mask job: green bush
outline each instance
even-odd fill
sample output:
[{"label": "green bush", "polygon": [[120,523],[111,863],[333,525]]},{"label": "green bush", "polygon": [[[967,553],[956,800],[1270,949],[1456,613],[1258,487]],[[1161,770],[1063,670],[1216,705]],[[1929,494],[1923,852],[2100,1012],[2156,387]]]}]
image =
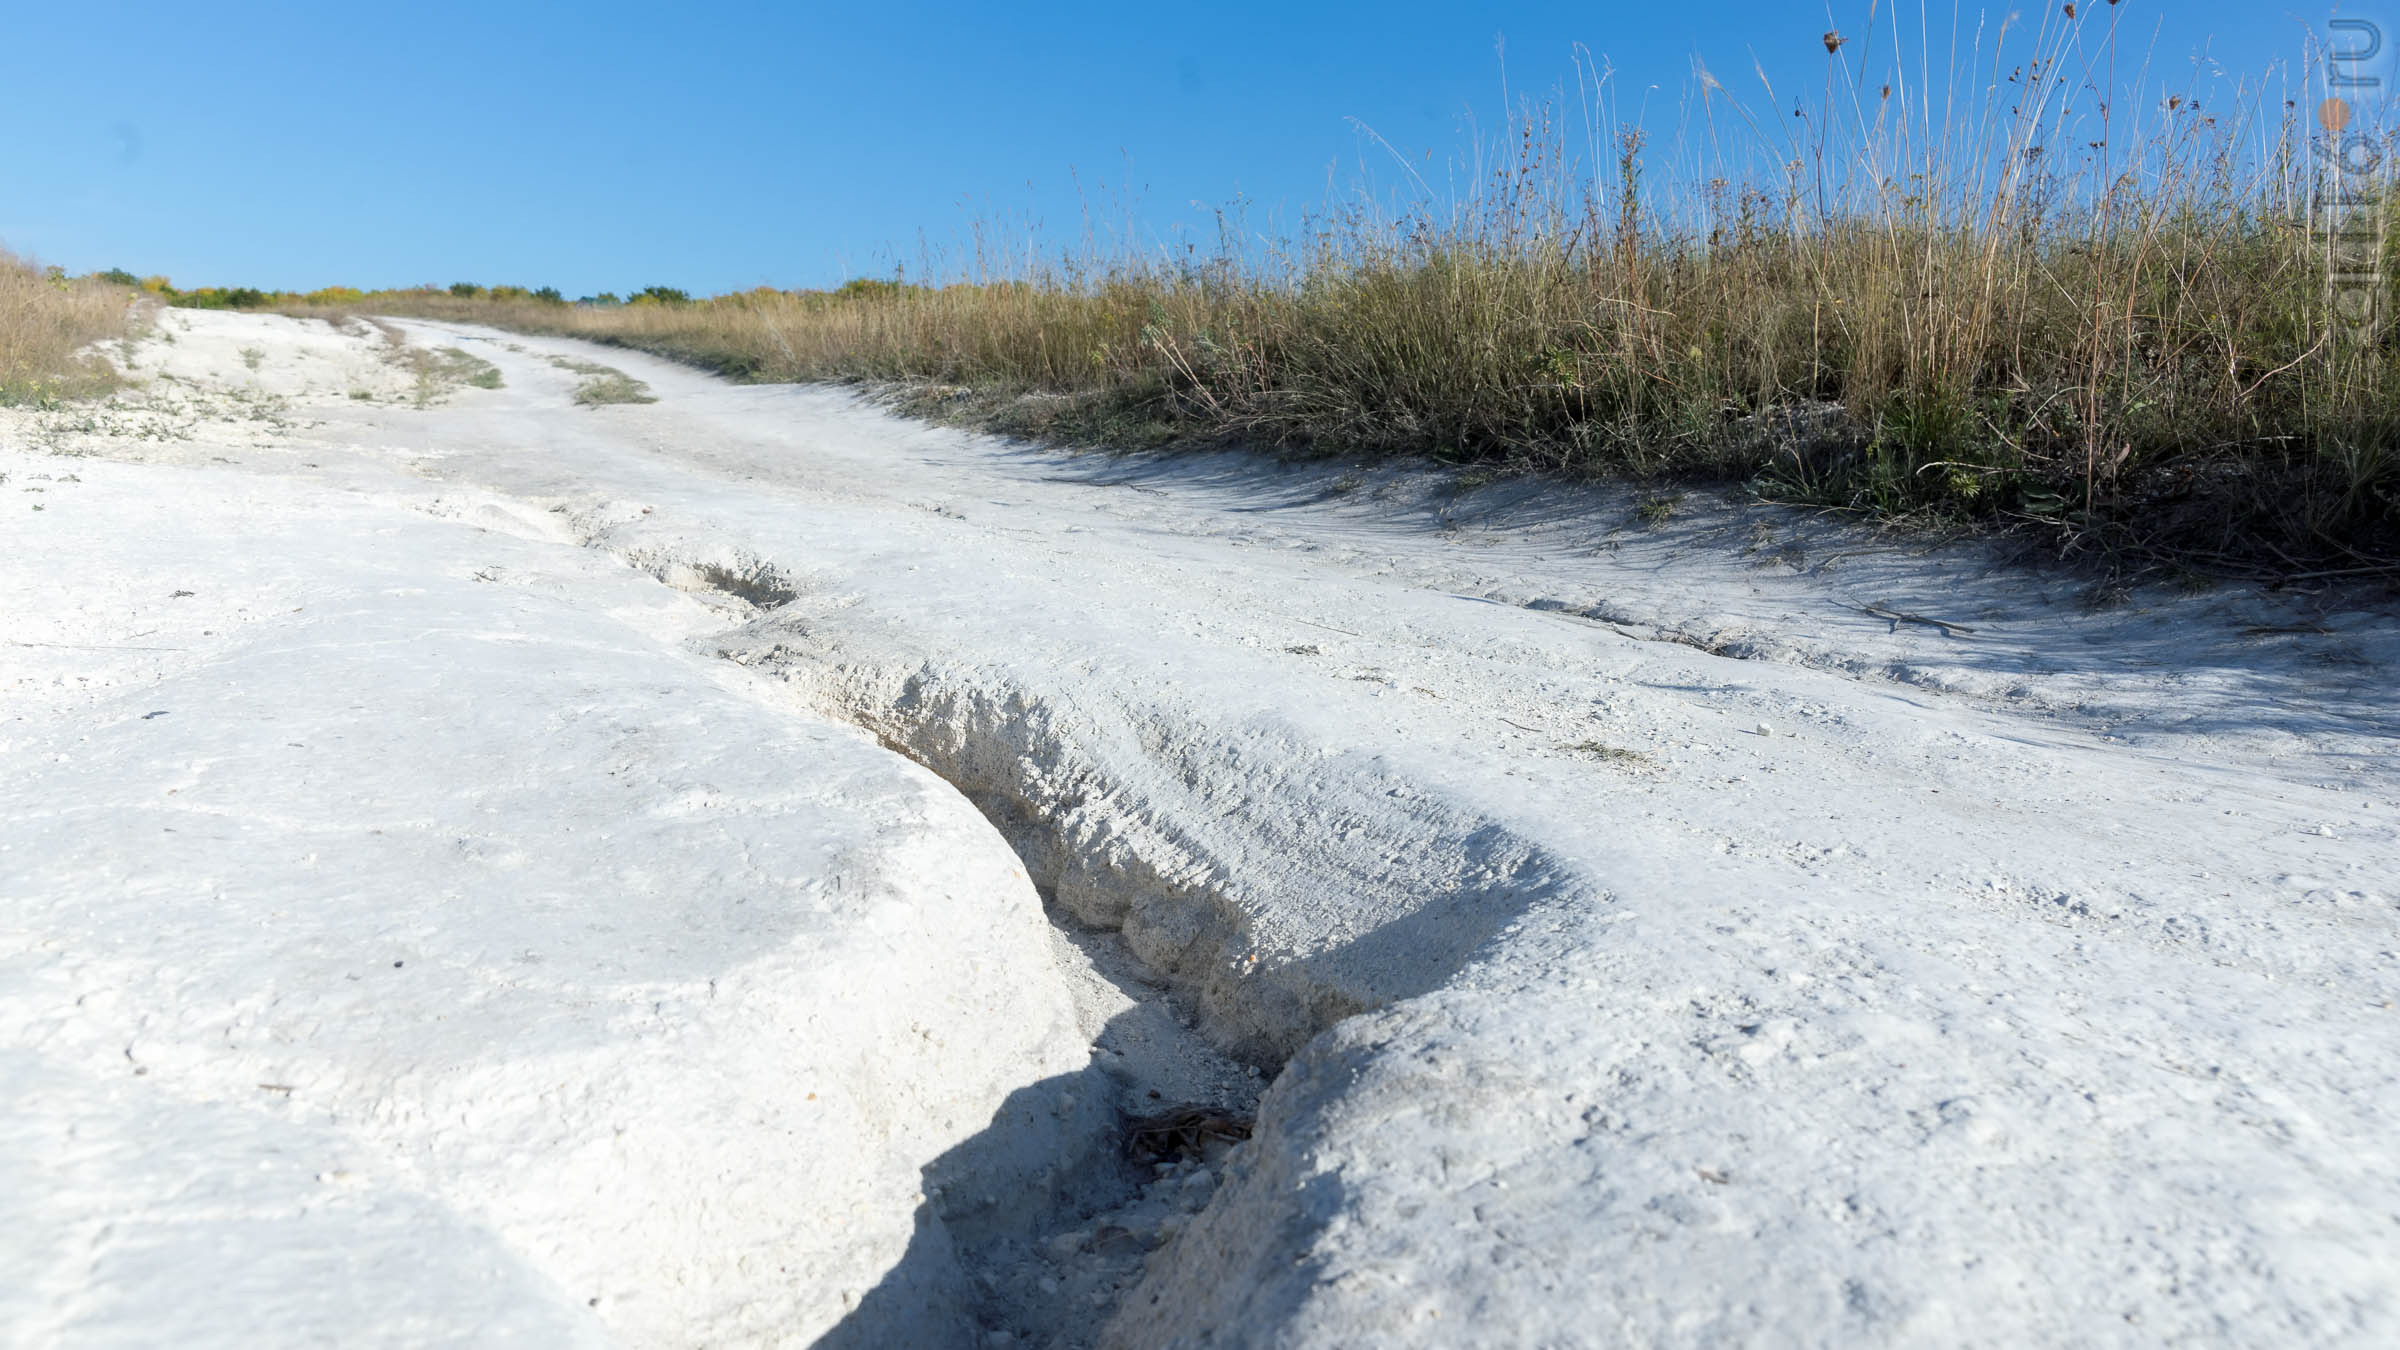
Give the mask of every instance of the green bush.
[{"label": "green bush", "polygon": [[206,287],[187,291],[170,291],[166,298],[171,305],[184,308],[218,310],[249,310],[263,307],[277,299],[273,294],[249,287],[218,288]]}]

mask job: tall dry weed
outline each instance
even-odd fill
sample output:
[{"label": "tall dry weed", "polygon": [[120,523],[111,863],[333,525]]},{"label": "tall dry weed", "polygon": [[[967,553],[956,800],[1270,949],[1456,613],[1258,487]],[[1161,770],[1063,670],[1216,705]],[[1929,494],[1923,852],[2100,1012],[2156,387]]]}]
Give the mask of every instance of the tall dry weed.
[{"label": "tall dry weed", "polygon": [[92,279],[72,279],[0,249],[0,404],[41,401],[103,392],[115,384],[115,373],[105,360],[85,352],[96,341],[126,335],[135,301],[131,289]]}]

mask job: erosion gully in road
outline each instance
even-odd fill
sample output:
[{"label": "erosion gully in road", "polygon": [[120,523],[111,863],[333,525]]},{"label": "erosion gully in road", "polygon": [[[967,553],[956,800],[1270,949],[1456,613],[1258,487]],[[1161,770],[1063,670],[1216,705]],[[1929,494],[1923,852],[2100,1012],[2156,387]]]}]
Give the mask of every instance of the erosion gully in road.
[{"label": "erosion gully in road", "polygon": [[[1,946],[0,1321],[79,1343],[491,1340],[760,1345],[2388,1344],[2400,1331],[2394,697],[2400,630],[2381,597],[2327,587],[2103,592],[2087,577],[1738,502],[1238,456],[1070,456],[899,420],[845,390],[732,384],[634,354],[438,325],[356,326],[179,312],[132,355],[142,388],[105,408],[4,414],[8,811]],[[646,385],[656,403],[577,404],[595,363]]]}]

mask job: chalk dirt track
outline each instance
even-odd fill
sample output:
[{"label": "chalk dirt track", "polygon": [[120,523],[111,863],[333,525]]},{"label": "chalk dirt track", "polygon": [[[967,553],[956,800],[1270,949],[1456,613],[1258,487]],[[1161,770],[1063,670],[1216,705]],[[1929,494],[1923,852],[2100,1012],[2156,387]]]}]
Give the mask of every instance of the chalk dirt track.
[{"label": "chalk dirt track", "polygon": [[[1450,1346],[2389,1345],[2400,1341],[2399,627],[2387,602],[2328,587],[2093,596],[2085,579],[1698,494],[1645,517],[1631,494],[1335,463],[1062,455],[899,420],[838,389],[735,385],[627,352],[414,323],[408,339],[496,366],[498,389],[425,378],[366,327],[176,311],[132,355],[139,387],[108,405],[0,415],[0,1342],[11,1345]],[[1256,1130],[1129,1151],[1127,1121],[1183,1105]],[[577,407],[565,355],[646,381],[657,403]]]}]

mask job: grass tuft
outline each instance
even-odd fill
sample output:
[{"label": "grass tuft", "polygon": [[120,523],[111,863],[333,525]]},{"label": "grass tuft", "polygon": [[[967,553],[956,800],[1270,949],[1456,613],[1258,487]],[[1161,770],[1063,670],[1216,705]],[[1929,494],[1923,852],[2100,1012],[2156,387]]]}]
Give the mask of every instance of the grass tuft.
[{"label": "grass tuft", "polygon": [[552,357],[551,364],[586,377],[573,392],[573,399],[578,405],[597,406],[613,404],[644,404],[658,401],[646,384],[608,366],[572,358]]}]

